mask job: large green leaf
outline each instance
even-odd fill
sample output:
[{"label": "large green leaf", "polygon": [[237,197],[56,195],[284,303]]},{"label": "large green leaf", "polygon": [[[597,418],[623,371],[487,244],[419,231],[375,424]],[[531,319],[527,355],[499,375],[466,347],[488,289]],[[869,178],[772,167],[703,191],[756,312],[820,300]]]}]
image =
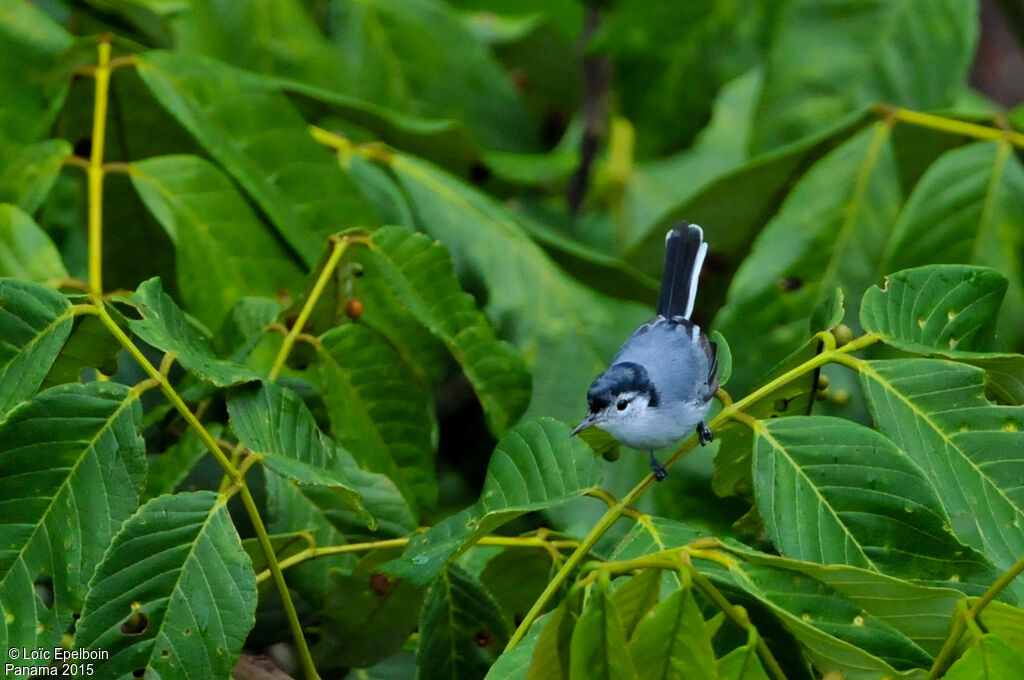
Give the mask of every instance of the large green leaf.
[{"label": "large green leaf", "polygon": [[67,141],[59,139],[49,139],[37,143],[24,146],[4,167],[0,167],[0,202],[13,203],[28,213],[34,213],[43,203],[71,151],[71,146]]},{"label": "large green leaf", "polygon": [[47,134],[61,106],[68,87],[68,79],[54,72],[57,59],[72,43],[72,37],[41,9],[28,2],[5,2],[0,9],[0,43],[5,47],[0,53],[0,92],[4,92],[4,105],[0,110],[0,160],[6,161],[13,145],[37,141]]},{"label": "large green leaf", "polygon": [[[490,51],[447,4],[436,0],[339,0],[333,3],[335,11],[329,29],[338,52],[350,94],[409,114],[431,118],[451,118],[462,122],[486,148],[502,150],[526,150],[536,147],[537,126],[533,116]],[[432,27],[428,35],[423,30],[424,26]],[[446,78],[438,78],[437,73],[446,73]]]},{"label": "large green leaf", "polygon": [[[347,451],[336,445],[319,430],[308,408],[295,393],[272,383],[237,388],[228,397],[228,410],[232,427],[241,442],[255,452],[271,454],[279,459],[290,458],[305,466],[332,476],[344,485],[340,488],[299,485],[278,474],[266,474],[267,496],[271,530],[278,533],[308,531],[318,545],[340,545],[356,540],[407,535],[416,528],[416,519],[398,489],[387,476],[361,470]],[[324,596],[335,587],[329,577],[330,568],[340,566],[328,557],[292,569],[289,582],[313,603],[322,603]]]},{"label": "large green leaf", "polygon": [[302,273],[286,248],[259,219],[228,178],[212,164],[197,156],[180,155],[155,157],[132,164],[130,177],[142,200],[164,228],[175,245],[176,270],[184,306],[203,323],[214,329],[220,324],[238,298],[247,295],[271,298],[299,294],[303,285]]},{"label": "large green leaf", "polygon": [[530,402],[530,375],[520,354],[505,342],[499,341],[469,294],[463,292],[452,270],[451,259],[442,243],[398,227],[385,227],[373,233],[373,242],[379,247],[364,252],[362,260],[367,268],[378,270],[378,280],[389,285],[397,298],[433,333],[442,340],[459,363],[482,404],[492,433],[499,438],[517,421]]},{"label": "large green leaf", "polygon": [[987,560],[954,538],[938,494],[923,472],[882,434],[847,420],[822,416],[807,416],[762,421],[756,427],[753,460],[754,487],[758,510],[773,541],[782,554],[802,561],[859,566],[910,579],[933,581],[978,581],[988,585],[996,576]]},{"label": "large green leaf", "polygon": [[73,324],[71,305],[63,295],[42,285],[10,279],[0,279],[0,418],[15,405],[33,394],[42,382],[69,335]]},{"label": "large green leaf", "polygon": [[306,123],[284,95],[258,76],[238,70],[218,62],[184,53],[155,51],[140,56],[138,72],[160,102],[239,183],[271,220],[287,243],[298,253],[308,267],[316,265],[328,235],[355,226],[371,226],[376,220],[375,214],[343,171],[338,167],[308,135]]},{"label": "large green leaf", "polygon": [[[995,406],[984,398],[984,371],[971,366],[932,359],[870,361],[861,367],[861,379],[873,417],[878,427],[917,463],[941,493],[941,500],[951,518],[952,529],[961,540],[981,551],[1001,570],[1008,570],[1024,553],[1024,488],[1020,483],[1019,469],[1024,461],[1024,407]],[[1024,585],[1014,582],[1009,588],[1019,597],[1024,596]]]},{"label": "large green leaf", "polygon": [[570,657],[570,680],[628,680],[637,678],[637,672],[629,652],[621,621],[612,599],[604,587],[593,588],[583,612],[580,616],[572,633]]},{"label": "large green leaf", "polygon": [[729,338],[734,357],[734,373],[731,387],[742,393],[747,392],[766,364],[780,361],[796,343],[807,337],[808,321],[819,301],[828,297],[837,286],[860,292],[876,280],[878,262],[901,203],[897,165],[886,124],[878,123],[859,133],[817,162],[804,176],[789,195],[776,217],[763,229],[729,287],[727,304],[721,309],[712,326]]},{"label": "large green leaf", "polygon": [[[85,385],[64,385],[45,391],[13,411],[0,426],[0,602],[5,615],[0,618],[0,650],[13,647],[48,648],[57,644],[86,597],[86,587],[119,525],[135,511],[145,472],[144,444],[140,435],[142,410],[137,395],[124,386],[111,383],[92,383]],[[48,582],[52,588],[52,602],[44,603],[34,584]]]},{"label": "large green leaf", "polygon": [[883,272],[932,263],[963,263],[993,267],[1009,279],[1007,302],[998,328],[1005,346],[1019,350],[1024,338],[1024,273],[1019,255],[1024,245],[1024,168],[1014,154],[1011,145],[992,142],[979,142],[947,152],[931,165],[911,194],[894,229],[893,237],[885,254]]},{"label": "large green leaf", "polygon": [[873,287],[865,292],[861,312],[861,323],[866,330],[879,334],[883,342],[910,353],[942,356],[986,369],[988,386],[1000,399],[1016,404],[1024,404],[1024,355],[979,351],[990,344],[1000,305],[1007,288],[1007,280],[998,272],[984,268],[955,265],[932,265],[898,272],[888,276],[884,289]]},{"label": "large green leaf", "polygon": [[207,338],[164,291],[159,278],[152,278],[142,283],[134,293],[125,300],[138,311],[142,318],[130,320],[128,324],[131,330],[146,342],[165,352],[173,352],[177,361],[187,370],[219,386],[226,386],[258,379],[257,374],[238,363],[216,357]]},{"label": "large green leaf", "polygon": [[[397,155],[391,165],[414,208],[421,229],[443,242],[452,254],[456,271],[463,280],[482,282],[487,292],[485,311],[492,322],[506,332],[509,339],[522,350],[535,375],[533,397],[526,417],[547,415],[575,421],[581,415],[587,386],[606,364],[624,339],[652,314],[649,308],[604,297],[568,278],[527,235],[511,213],[493,199],[430,165],[407,156]],[[578,402],[565,397],[578,394]]]},{"label": "large green leaf", "polygon": [[421,612],[419,628],[421,632],[418,651],[418,678],[425,680],[467,680],[483,677],[507,643],[509,635],[508,624],[502,616],[496,601],[477,579],[457,565],[448,565],[430,586]]},{"label": "large green leaf", "polygon": [[769,56],[754,149],[765,150],[799,138],[842,115],[879,101],[917,109],[935,109],[950,106],[962,86],[974,53],[978,21],[975,3],[957,0],[798,0],[788,3],[782,13]]},{"label": "large green leaf", "polygon": [[515,427],[499,442],[491,458],[480,497],[476,504],[438,523],[425,533],[412,537],[402,557],[388,564],[386,569],[391,573],[408,578],[417,583],[427,583],[438,575],[450,559],[482,536],[491,533],[501,525],[527,512],[555,506],[582,495],[600,481],[600,469],[597,458],[581,440],[569,437],[569,428],[562,423],[546,418],[526,422]]},{"label": "large green leaf", "polygon": [[236,390],[229,395],[228,406],[231,426],[240,443],[260,457],[266,466],[283,477],[301,486],[311,486],[308,492],[329,506],[343,504],[354,510],[372,522],[372,517],[362,505],[359,492],[353,481],[349,480],[340,458],[345,454],[320,432],[308,409],[299,397],[292,392],[273,383],[261,383],[260,385]]},{"label": "large green leaf", "polygon": [[0,204],[0,276],[16,278],[41,283],[58,281],[68,276],[59,252],[45,232],[35,223],[29,215],[16,206],[7,204]]},{"label": "large green leaf", "polygon": [[336,440],[350,451],[363,468],[384,473],[396,483],[413,505],[432,507],[437,504],[437,485],[434,458],[433,400],[425,387],[408,368],[396,350],[376,333],[360,324],[347,324],[321,335],[319,370],[323,387],[323,396]]},{"label": "large green leaf", "polygon": [[689,588],[679,588],[663,600],[646,616],[642,619],[629,643],[629,649],[640,680],[683,680],[687,678],[698,677],[713,680],[717,677],[715,658],[710,636],[699,608]]},{"label": "large green leaf", "polygon": [[76,633],[76,644],[82,648],[105,651],[110,657],[96,665],[100,676],[110,678],[141,677],[140,669],[155,677],[227,677],[255,620],[256,596],[255,574],[227,511],[226,500],[209,491],[160,496],[145,505],[123,525],[96,572]]}]

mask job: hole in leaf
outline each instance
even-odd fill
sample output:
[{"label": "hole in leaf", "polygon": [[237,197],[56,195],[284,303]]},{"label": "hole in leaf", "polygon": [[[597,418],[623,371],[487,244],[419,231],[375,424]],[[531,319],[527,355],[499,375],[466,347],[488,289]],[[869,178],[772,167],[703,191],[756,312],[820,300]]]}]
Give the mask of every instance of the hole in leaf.
[{"label": "hole in leaf", "polygon": [[469,176],[472,183],[477,184],[485,181],[491,177],[491,170],[483,163],[479,161],[474,161],[469,169]]},{"label": "hole in leaf", "polygon": [[947,317],[949,321],[953,321],[956,317],[957,312],[953,309],[951,307],[947,312]]},{"label": "hole in leaf", "polygon": [[148,629],[149,623],[149,617],[144,611],[135,611],[123,622],[120,628],[122,634],[128,636],[138,636],[143,634]]},{"label": "hole in leaf", "polygon": [[919,316],[917,320],[919,327],[924,328],[926,321],[925,317],[921,316]]},{"label": "hole in leaf", "polygon": [[165,649],[161,651],[161,657],[165,657],[165,658],[169,656],[169,651]]},{"label": "hole in leaf", "polygon": [[794,276],[786,277],[779,280],[778,284],[781,289],[786,292],[794,292],[799,290],[803,287],[803,282],[801,278]]},{"label": "hole in leaf", "polygon": [[139,668],[141,669],[137,669],[132,672],[132,676],[136,678],[142,678],[145,674],[147,669],[143,668]]},{"label": "hole in leaf", "polygon": [[41,603],[48,609],[52,609],[54,602],[54,590],[52,581],[48,575],[41,575],[34,583],[34,588],[37,596]]},{"label": "hole in leaf", "polygon": [[188,636],[190,636],[191,632],[189,628],[185,628],[184,630],[183,628],[183,635],[187,637]]}]

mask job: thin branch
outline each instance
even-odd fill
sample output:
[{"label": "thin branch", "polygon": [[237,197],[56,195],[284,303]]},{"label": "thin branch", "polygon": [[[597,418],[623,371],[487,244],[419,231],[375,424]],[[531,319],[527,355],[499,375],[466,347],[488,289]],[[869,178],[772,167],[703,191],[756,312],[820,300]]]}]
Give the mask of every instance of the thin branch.
[{"label": "thin branch", "polygon": [[97,295],[102,295],[102,233],[103,181],[104,175],[103,162],[110,77],[110,34],[104,34],[99,37],[98,48],[98,64],[94,73],[94,106],[90,156],[88,171],[88,263],[90,290]]}]

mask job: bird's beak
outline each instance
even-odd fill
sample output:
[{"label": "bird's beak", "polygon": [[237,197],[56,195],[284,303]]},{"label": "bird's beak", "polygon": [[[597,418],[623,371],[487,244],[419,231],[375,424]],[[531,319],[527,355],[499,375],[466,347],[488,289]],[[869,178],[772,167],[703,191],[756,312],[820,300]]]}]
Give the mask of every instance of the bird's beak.
[{"label": "bird's beak", "polygon": [[570,436],[574,436],[583,430],[593,425],[597,422],[596,414],[589,414],[584,420],[571,431]]}]

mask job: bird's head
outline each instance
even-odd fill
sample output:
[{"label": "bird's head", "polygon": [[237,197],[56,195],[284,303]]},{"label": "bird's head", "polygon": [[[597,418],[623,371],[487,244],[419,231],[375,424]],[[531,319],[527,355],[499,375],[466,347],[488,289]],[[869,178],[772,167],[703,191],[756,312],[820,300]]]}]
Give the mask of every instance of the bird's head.
[{"label": "bird's head", "polygon": [[642,415],[647,409],[658,405],[658,395],[645,369],[636,363],[624,362],[612,366],[596,378],[588,391],[587,397],[589,410],[587,417],[572,431],[571,435],[577,434],[588,427],[595,426],[615,435],[620,426]]}]

